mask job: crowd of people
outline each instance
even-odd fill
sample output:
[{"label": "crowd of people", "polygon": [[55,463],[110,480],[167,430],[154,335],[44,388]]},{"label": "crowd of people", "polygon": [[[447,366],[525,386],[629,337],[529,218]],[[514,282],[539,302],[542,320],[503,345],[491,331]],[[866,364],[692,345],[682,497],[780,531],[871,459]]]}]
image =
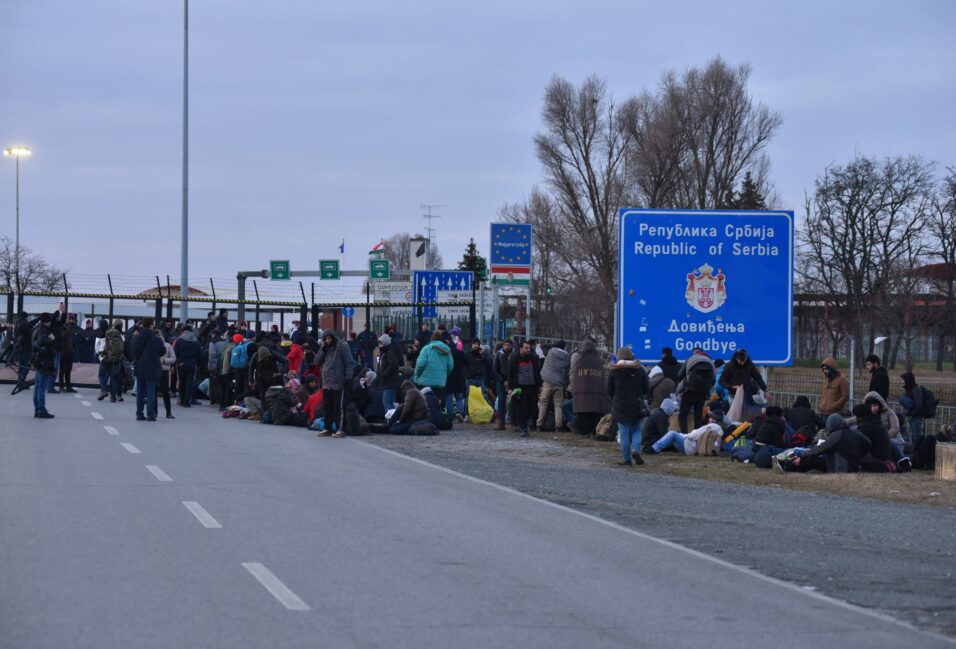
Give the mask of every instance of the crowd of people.
[{"label": "crowd of people", "polygon": [[92,329],[92,354],[99,367],[100,401],[122,402],[126,394],[135,395],[137,420],[156,421],[161,396],[166,418],[174,419],[173,400],[186,409],[209,400],[223,415],[282,425],[310,427],[320,436],[340,437],[370,433],[432,435],[469,419],[469,406],[489,409],[491,422],[501,431],[510,423],[515,433],[525,437],[538,430],[564,432],[619,441],[622,466],[643,465],[645,456],[671,451],[692,455],[723,455],[762,468],[776,467],[786,471],[855,471],[892,472],[931,466],[937,442],[952,440],[952,426],[929,435],[923,421],[935,416],[936,399],[908,372],[901,375],[900,413],[889,408],[890,378],[876,355],[865,359],[872,378],[863,402],[851,407],[848,380],[833,357],[821,362],[821,391],[816,411],[804,395],[786,409],[774,406],[764,378],[745,350],[739,349],[726,363],[698,349],[681,363],[667,347],[658,363],[646,368],[626,346],[608,361],[589,337],[572,352],[564,340],[543,347],[533,340],[503,341],[490,348],[479,339],[463,340],[459,327],[430,329],[427,325],[407,339],[394,324],[379,336],[368,328],[343,340],[331,329],[319,333],[301,322],[290,332],[252,330],[244,323],[229,322],[227,311],[210,312],[202,322],[173,323],[144,318],[125,331],[122,319],[78,329],[75,318],[61,310],[31,318],[24,312],[4,335],[3,358],[17,366],[19,382],[14,392],[26,389],[30,366],[35,370],[34,401],[36,418],[53,418],[46,405],[46,394],[72,391],[71,368],[75,359],[86,356],[87,329]]}]

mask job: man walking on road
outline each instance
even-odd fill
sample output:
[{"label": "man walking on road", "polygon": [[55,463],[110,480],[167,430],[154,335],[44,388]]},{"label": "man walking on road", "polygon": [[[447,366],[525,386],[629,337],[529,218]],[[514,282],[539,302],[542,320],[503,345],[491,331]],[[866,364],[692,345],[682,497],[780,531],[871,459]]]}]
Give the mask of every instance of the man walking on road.
[{"label": "man walking on road", "polygon": [[[166,354],[165,342],[153,333],[153,318],[148,317],[143,320],[141,329],[134,337],[132,343],[132,351],[138,385],[136,396],[136,420],[155,421],[157,408],[157,387],[162,374],[161,358]],[[144,415],[144,401],[146,406]]]}]

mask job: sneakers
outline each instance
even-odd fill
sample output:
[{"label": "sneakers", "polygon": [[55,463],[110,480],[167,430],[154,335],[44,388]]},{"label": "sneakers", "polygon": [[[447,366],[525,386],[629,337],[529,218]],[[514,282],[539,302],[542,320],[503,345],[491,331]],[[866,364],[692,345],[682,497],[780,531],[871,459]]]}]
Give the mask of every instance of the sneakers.
[{"label": "sneakers", "polygon": [[912,466],[911,459],[908,457],[903,457],[896,463],[897,471],[902,473],[912,471]]},{"label": "sneakers", "polygon": [[173,414],[170,412],[171,413],[166,413],[166,418],[169,419],[173,419],[175,418]]},{"label": "sneakers", "polygon": [[628,460],[629,461],[620,461],[616,464],[619,466],[632,466],[632,462]]},{"label": "sneakers", "polygon": [[773,456],[771,462],[773,468],[781,472],[784,472],[784,469],[777,456]]},{"label": "sneakers", "polygon": [[643,465],[644,461],[639,452],[635,451],[631,451],[631,457],[636,465]]},{"label": "sneakers", "polygon": [[44,410],[45,411],[39,411],[35,414],[35,418],[46,419],[53,419],[54,415]]},{"label": "sneakers", "polygon": [[146,417],[142,415],[137,415],[136,418],[137,421],[145,421],[146,419]]},{"label": "sneakers", "polygon": [[529,432],[527,428],[524,428],[519,430],[519,436],[522,437],[529,437]]},{"label": "sneakers", "polygon": [[572,432],[570,428],[566,425],[562,425],[561,427],[557,428],[556,432],[563,433],[567,433]]},{"label": "sneakers", "polygon": [[63,392],[70,393],[75,393],[78,391],[71,387],[69,387],[65,389],[64,388]]},{"label": "sneakers", "polygon": [[342,431],[338,431],[336,432],[331,434],[331,437],[336,438],[345,438],[346,434]]},{"label": "sneakers", "polygon": [[319,437],[329,437],[333,435],[332,431],[328,429],[322,429],[324,430],[318,432],[317,435]]},{"label": "sneakers", "polygon": [[454,423],[464,423],[465,420],[461,414],[456,414],[454,417]]},{"label": "sneakers", "polygon": [[97,398],[98,402],[104,400],[108,395],[109,397],[109,393],[105,392],[102,392]]}]

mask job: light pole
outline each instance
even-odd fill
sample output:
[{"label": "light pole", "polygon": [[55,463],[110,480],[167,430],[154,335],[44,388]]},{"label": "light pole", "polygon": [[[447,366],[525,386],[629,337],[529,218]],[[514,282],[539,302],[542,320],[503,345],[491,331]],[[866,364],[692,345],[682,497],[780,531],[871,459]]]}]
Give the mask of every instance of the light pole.
[{"label": "light pole", "polygon": [[188,267],[188,130],[188,0],[184,0],[183,82],[182,178],[181,234],[181,284],[180,288],[181,302],[180,321],[185,323],[189,316],[188,302],[189,292]]},{"label": "light pole", "polygon": [[20,256],[19,227],[19,161],[21,156],[28,156],[32,153],[28,147],[22,146],[12,146],[4,149],[4,156],[11,157],[15,157],[16,161],[16,226],[15,249],[15,267],[14,272],[16,288],[15,289],[17,296],[20,292],[19,266]]}]

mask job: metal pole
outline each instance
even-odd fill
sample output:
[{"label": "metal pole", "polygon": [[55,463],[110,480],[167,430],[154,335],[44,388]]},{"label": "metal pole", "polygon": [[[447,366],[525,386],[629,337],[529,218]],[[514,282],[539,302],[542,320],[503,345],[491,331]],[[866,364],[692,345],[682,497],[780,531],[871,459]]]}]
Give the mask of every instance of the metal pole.
[{"label": "metal pole", "polygon": [[16,225],[15,258],[15,277],[16,291],[19,296],[21,291],[19,271],[20,267],[20,220],[19,197],[19,162],[20,156],[16,154]]},{"label": "metal pole", "polygon": [[237,295],[238,299],[237,312],[238,310],[237,318],[239,322],[245,321],[245,303],[246,275],[243,273],[237,273]]},{"label": "metal pole", "polygon": [[472,297],[469,309],[469,315],[471,334],[472,338],[480,338],[480,334],[476,330],[476,290],[477,274],[473,272],[472,283]]},{"label": "metal pole", "polygon": [[366,295],[365,318],[366,324],[371,328],[371,317],[370,296],[371,274],[366,284]]},{"label": "metal pole", "polygon": [[[480,333],[476,334],[476,337],[484,339],[485,310],[485,286],[482,282],[480,285],[479,283],[480,291],[479,295],[480,307],[479,323],[480,329]],[[490,341],[484,341],[489,343]]]},{"label": "metal pole", "polygon": [[525,334],[527,339],[532,338],[531,317],[532,288],[531,279],[529,274],[529,282],[527,292],[526,316],[525,327]]},{"label": "metal pole", "polygon": [[497,282],[493,282],[492,299],[492,305],[493,309],[492,316],[492,335],[491,337],[493,341],[497,340],[499,335],[499,288]]},{"label": "metal pole", "polygon": [[188,318],[188,299],[189,295],[188,280],[188,0],[184,0],[184,35],[183,86],[183,143],[182,166],[182,203],[181,226],[181,285],[180,289],[181,299],[180,321],[185,322]]},{"label": "metal pole", "polygon": [[851,345],[850,354],[850,396],[849,407],[851,410],[854,404],[855,394],[856,366],[855,351],[855,339],[851,338],[850,341]]}]

